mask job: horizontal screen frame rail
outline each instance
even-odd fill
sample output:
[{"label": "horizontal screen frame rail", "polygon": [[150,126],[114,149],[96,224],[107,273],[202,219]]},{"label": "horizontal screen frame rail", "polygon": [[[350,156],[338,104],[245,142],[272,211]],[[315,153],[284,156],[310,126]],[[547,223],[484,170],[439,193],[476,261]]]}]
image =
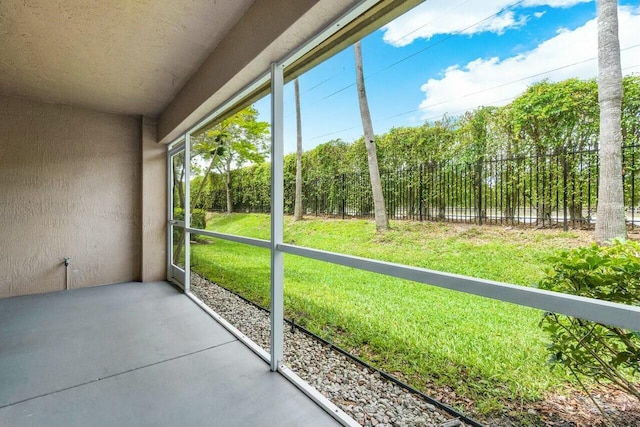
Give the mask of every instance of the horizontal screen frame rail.
[{"label": "horizontal screen frame rail", "polygon": [[398,278],[511,303],[575,317],[607,325],[615,326],[635,331],[640,331],[640,307],[529,287],[510,284],[393,263],[286,244],[278,244],[277,250],[290,254]]},{"label": "horizontal screen frame rail", "polygon": [[271,249],[271,244],[269,240],[260,239],[241,236],[197,229],[191,228],[186,228],[186,230],[192,234],[201,235],[216,238],[233,242],[240,243],[263,248],[267,249]]},{"label": "horizontal screen frame rail", "polygon": [[[279,244],[276,249],[285,253],[389,276],[506,302],[570,316],[640,332],[640,307],[529,287],[510,284],[410,266],[298,246],[289,244]],[[209,231],[187,228],[190,233],[211,237],[234,242],[269,249],[270,242],[265,240]]]}]

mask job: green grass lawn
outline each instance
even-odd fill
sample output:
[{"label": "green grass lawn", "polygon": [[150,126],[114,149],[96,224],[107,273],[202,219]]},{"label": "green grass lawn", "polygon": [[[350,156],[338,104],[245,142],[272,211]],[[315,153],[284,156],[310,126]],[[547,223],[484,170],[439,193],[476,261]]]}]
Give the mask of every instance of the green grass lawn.
[{"label": "green grass lawn", "polygon": [[[285,254],[285,314],[317,333],[430,394],[448,387],[461,399],[472,399],[479,414],[499,409],[505,404],[512,407],[518,402],[540,399],[544,393],[568,381],[551,374],[546,364],[546,337],[538,327],[542,312],[537,310]],[[285,241],[293,244],[522,285],[531,285],[542,277],[548,256],[558,249],[587,244],[588,236],[583,233],[563,233],[556,230],[528,230],[432,223],[394,222],[392,231],[376,235],[373,223],[365,220],[341,220],[309,219],[294,224],[288,217],[285,226]],[[204,274],[212,280],[266,307],[269,299],[269,252],[264,249],[214,239],[208,244],[194,244],[191,249],[193,269]],[[214,214],[206,227],[211,230],[265,239],[269,238],[269,217],[264,215],[235,214],[230,216]]]}]

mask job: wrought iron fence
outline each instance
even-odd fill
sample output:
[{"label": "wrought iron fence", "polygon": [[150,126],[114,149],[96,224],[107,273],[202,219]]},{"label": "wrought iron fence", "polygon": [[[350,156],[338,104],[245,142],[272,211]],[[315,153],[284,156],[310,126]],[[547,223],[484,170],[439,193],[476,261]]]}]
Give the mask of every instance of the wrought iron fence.
[{"label": "wrought iron fence", "polygon": [[[522,225],[543,227],[586,228],[594,226],[597,201],[598,177],[598,150],[569,151],[561,150],[556,153],[524,156],[506,156],[487,158],[475,162],[433,161],[392,170],[380,170],[387,212],[391,219],[401,220],[463,222],[479,224]],[[327,177],[307,178],[303,185],[303,207],[307,215],[341,217],[373,217],[373,199],[367,170]],[[640,166],[640,145],[628,145],[623,148],[623,174],[624,200],[628,223],[633,227],[640,225],[640,174],[635,173]],[[245,184],[234,189],[233,210],[237,212],[269,212],[269,189],[261,185]],[[285,211],[293,213],[295,181],[285,178]],[[213,204],[208,209],[224,210],[224,195],[212,197]]]}]

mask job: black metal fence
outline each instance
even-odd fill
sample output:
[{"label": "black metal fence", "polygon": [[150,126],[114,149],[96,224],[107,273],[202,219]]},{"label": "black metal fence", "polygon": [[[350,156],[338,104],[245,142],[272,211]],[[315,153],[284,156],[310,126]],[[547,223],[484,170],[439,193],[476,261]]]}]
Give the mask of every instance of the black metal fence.
[{"label": "black metal fence", "polygon": [[[463,222],[479,224],[522,225],[545,227],[586,228],[593,226],[597,202],[598,176],[598,150],[570,151],[563,150],[552,154],[487,158],[476,162],[461,162],[451,161],[431,162],[390,171],[380,170],[387,212],[391,219],[402,220]],[[342,217],[373,217],[373,199],[367,170],[323,178],[308,178],[303,187],[303,205],[306,215]],[[640,174],[635,172],[640,166],[640,144],[623,147],[623,184],[627,219],[631,227],[640,226]],[[233,210],[237,212],[269,212],[269,190],[262,185],[245,185],[234,189]],[[295,181],[291,176],[285,182],[285,211],[293,213]],[[208,207],[214,210],[225,210],[225,205],[220,202]],[[211,200],[225,200],[223,196]]]}]

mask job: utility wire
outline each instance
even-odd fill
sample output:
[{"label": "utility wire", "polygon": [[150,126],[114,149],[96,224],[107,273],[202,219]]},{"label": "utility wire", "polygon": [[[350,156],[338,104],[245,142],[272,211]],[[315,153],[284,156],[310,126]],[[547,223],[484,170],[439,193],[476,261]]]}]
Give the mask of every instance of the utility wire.
[{"label": "utility wire", "polygon": [[[345,72],[345,68],[343,67],[341,72],[337,73],[326,79],[320,82],[303,92],[303,94],[310,92],[332,79],[338,75]],[[431,20],[427,22],[428,23],[423,24],[409,32],[401,36],[398,40],[403,40],[412,34],[436,21],[436,19]],[[472,0],[465,0],[443,13],[446,14],[458,9],[464,5],[470,2]],[[489,19],[490,18],[484,18]]]},{"label": "utility wire", "polygon": [[315,140],[328,136],[343,132],[350,130],[352,130],[360,127],[360,125],[356,125],[358,126],[354,126],[347,128],[342,129],[332,132],[321,135],[311,138],[311,140]]},{"label": "utility wire", "polygon": [[[404,57],[399,60],[392,63],[387,66],[372,73],[365,77],[366,80],[372,77],[390,69],[409,59],[414,57],[432,48],[441,44],[462,33],[488,20],[497,16],[506,11],[519,5],[524,2],[524,0],[520,0],[503,8],[499,11],[476,22],[460,30],[453,32],[441,39],[428,45],[423,48]],[[308,107],[315,105],[348,89],[355,86],[357,84],[354,82],[331,93],[311,104]]]},{"label": "utility wire", "polygon": [[[465,108],[456,111],[448,112],[427,118],[422,121],[427,122],[432,121],[443,117],[446,115],[455,115],[469,110]],[[310,139],[313,140],[343,132],[361,127],[359,126],[351,126],[353,127],[346,128],[336,131],[321,135]],[[517,97],[517,95],[490,102],[489,104],[494,104],[512,100]],[[378,120],[378,122],[386,121],[399,115],[394,116],[389,116]],[[408,114],[407,112],[403,114]],[[414,110],[412,111],[418,111]]]},{"label": "utility wire", "polygon": [[[342,69],[340,72],[336,73],[325,79],[317,83],[313,86],[306,90],[301,93],[301,95],[311,92],[321,86],[325,83],[331,80],[337,76],[344,73],[345,71],[345,67],[342,67]],[[289,114],[285,115],[284,118],[287,118],[293,116],[293,112]],[[287,106],[290,101],[289,102],[285,101],[283,105],[283,106]]]},{"label": "utility wire", "polygon": [[370,74],[367,78],[371,77],[396,66],[401,63],[447,41],[456,36],[462,34],[468,30],[505,12],[510,9],[514,8],[524,2],[524,0],[520,0],[510,5],[506,6],[497,12],[460,30],[451,33],[442,39],[432,43],[417,51],[412,53],[389,65]]},{"label": "utility wire", "polygon": [[[401,41],[405,39],[412,34],[436,21],[436,19],[433,19],[424,24],[405,34],[397,40]],[[444,12],[445,14],[453,11],[459,8],[470,1],[471,0],[466,0],[452,8],[447,10]]]},{"label": "utility wire", "polygon": [[[521,4],[525,0],[521,0],[503,8],[499,11],[461,30],[456,31],[443,39],[438,41],[391,64],[384,68],[378,70],[365,77],[365,80],[391,68],[435,46],[440,44],[461,33],[504,12]],[[585,60],[553,69],[496,86],[465,95],[467,97],[490,90],[506,86],[521,81],[551,72],[556,71],[596,59],[597,58],[590,58]],[[352,83],[327,95],[320,99],[308,105],[307,108],[311,107],[356,85]],[[387,118],[397,117],[404,115],[451,101],[446,99],[445,101],[394,115]],[[343,72],[335,74],[311,87],[303,93],[307,93],[321,86],[328,81],[345,71],[343,66]],[[434,19],[424,24],[403,35],[399,40],[402,40],[433,22]],[[457,9],[471,0],[467,0],[446,11],[449,12]],[[635,45],[621,50],[621,51],[639,46]],[[631,66],[623,69],[634,68],[638,66]],[[284,118],[292,116],[290,114]]]},{"label": "utility wire", "polygon": [[[472,96],[492,90],[504,87],[533,78],[545,75],[552,72],[561,70],[592,61],[597,60],[597,56],[583,60],[537,73],[524,77],[508,82],[487,88],[461,96],[461,97],[449,99],[407,111],[383,118],[382,120],[393,118],[430,108],[447,103]],[[640,44],[636,44],[620,50],[623,51],[638,47],[640,46]],[[633,66],[623,68],[625,69],[632,68],[640,65],[640,64]]]},{"label": "utility wire", "polygon": [[329,77],[321,81],[303,92],[303,94],[311,92],[325,83],[331,80],[335,77],[345,72],[345,67],[342,67],[342,69],[340,72],[336,73]]},{"label": "utility wire", "polygon": [[[365,77],[365,80],[375,76],[396,66],[403,62],[447,41],[456,36],[486,21],[522,4],[525,0],[520,0],[503,8],[497,12],[460,30],[451,33],[442,39],[428,45],[423,48],[404,57],[396,61],[381,69],[377,70]],[[432,107],[475,95],[495,89],[503,87],[546,74],[598,59],[593,57],[587,59],[527,76],[519,79],[467,94],[459,98],[452,99],[441,101],[437,103],[427,105],[380,119],[382,121],[427,109]],[[355,82],[337,90],[329,94],[307,106],[308,108],[336,95],[354,86]],[[317,136],[310,140],[314,140],[346,131],[358,128],[359,126],[350,127]],[[399,40],[403,39],[431,23],[433,20],[401,36]],[[311,91],[337,75],[324,80],[311,88],[307,92]],[[449,10],[454,10],[469,2],[469,0],[466,0]],[[640,46],[640,43],[620,50],[622,51]],[[494,102],[500,102],[516,98],[512,97]],[[623,69],[634,68],[637,66],[626,67]],[[458,112],[452,112],[448,114],[454,114]]]},{"label": "utility wire", "polygon": [[[442,118],[446,115],[454,116],[460,113],[462,113],[469,110],[467,108],[463,108],[458,110],[441,114],[426,118],[422,121],[429,122],[437,119]],[[520,95],[516,95],[497,100],[487,103],[489,105],[493,104],[497,104],[516,99]],[[390,118],[385,118],[380,121],[389,119]]]},{"label": "utility wire", "polygon": [[[377,121],[384,121],[412,113],[424,110],[440,105],[499,88],[557,71],[585,63],[591,61],[596,60],[597,56],[572,63],[527,76],[508,82],[480,90],[457,98],[453,98],[430,104],[414,109],[382,118]],[[354,126],[342,129],[311,138],[313,140],[358,128],[360,126]],[[427,118],[423,121],[430,121],[441,117],[445,114],[453,115],[469,110],[467,109],[462,109]],[[487,104],[492,104],[499,103],[515,99],[518,95],[490,102]],[[635,48],[640,47],[640,43],[621,49],[621,52]],[[626,67],[623,70],[640,67],[640,63],[635,65]]]}]

